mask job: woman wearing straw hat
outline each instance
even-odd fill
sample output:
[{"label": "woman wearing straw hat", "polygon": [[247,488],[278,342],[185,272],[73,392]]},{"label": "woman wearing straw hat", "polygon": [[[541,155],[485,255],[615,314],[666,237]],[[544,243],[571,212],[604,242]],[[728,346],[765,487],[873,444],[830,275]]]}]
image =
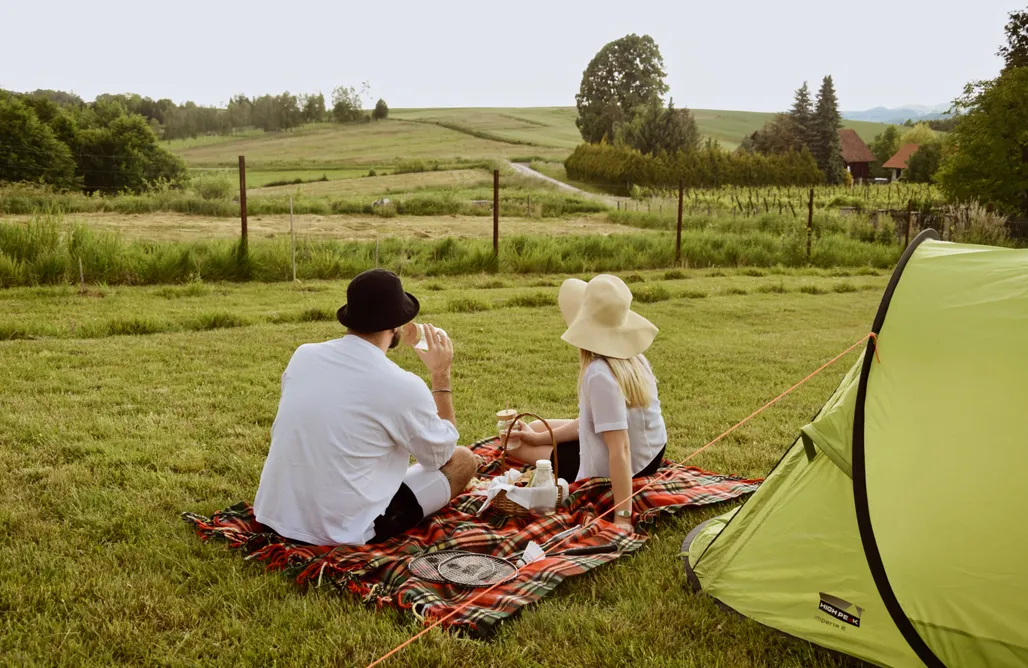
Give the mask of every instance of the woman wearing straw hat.
[{"label": "woman wearing straw hat", "polygon": [[[631,310],[632,294],[626,284],[617,277],[603,274],[586,283],[577,279],[568,279],[561,287],[559,301],[561,312],[568,326],[561,339],[580,350],[581,363],[578,386],[579,419],[549,421],[557,442],[557,460],[561,471],[576,471],[575,480],[593,477],[611,477],[616,509],[616,522],[631,526],[631,478],[653,475],[662,463],[667,438],[653,371],[644,354],[659,330],[645,318]],[[553,457],[549,435],[541,423],[531,423],[522,429],[522,446],[509,455],[526,463]]]}]

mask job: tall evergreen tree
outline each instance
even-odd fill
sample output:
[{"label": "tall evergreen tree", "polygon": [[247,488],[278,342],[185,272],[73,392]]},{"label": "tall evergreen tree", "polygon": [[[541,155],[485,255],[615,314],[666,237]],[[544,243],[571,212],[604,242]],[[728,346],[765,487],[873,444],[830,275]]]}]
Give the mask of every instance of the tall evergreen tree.
[{"label": "tall evergreen tree", "polygon": [[811,126],[813,114],[808,85],[805,80],[803,84],[796,92],[793,106],[788,115],[793,120],[795,134],[804,146],[811,150],[812,146]]},{"label": "tall evergreen tree", "polygon": [[811,124],[811,150],[828,184],[838,184],[843,182],[845,169],[841,154],[841,144],[839,132],[842,126],[842,119],[838,107],[838,102],[831,76],[825,76],[819,93]]}]

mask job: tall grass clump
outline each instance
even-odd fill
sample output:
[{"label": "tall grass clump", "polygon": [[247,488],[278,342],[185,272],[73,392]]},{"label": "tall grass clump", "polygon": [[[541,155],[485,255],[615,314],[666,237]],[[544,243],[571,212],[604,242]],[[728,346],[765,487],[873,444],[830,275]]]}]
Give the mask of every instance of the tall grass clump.
[{"label": "tall grass clump", "polygon": [[651,285],[643,287],[632,289],[633,300],[642,303],[653,303],[667,300],[671,298],[671,294],[666,287],[659,285]]},{"label": "tall grass clump", "polygon": [[955,242],[973,244],[999,246],[1007,245],[1009,241],[1009,232],[1006,226],[1007,218],[995,212],[989,210],[977,203],[947,207],[947,215],[954,217],[950,229],[950,239]]},{"label": "tall grass clump", "polygon": [[557,296],[551,293],[539,292],[514,295],[505,302],[505,306],[510,307],[518,307],[531,308],[553,306],[557,306]]},{"label": "tall grass clump", "polygon": [[452,313],[469,313],[490,310],[492,305],[481,300],[471,297],[464,296],[450,299],[447,304],[447,310]]}]

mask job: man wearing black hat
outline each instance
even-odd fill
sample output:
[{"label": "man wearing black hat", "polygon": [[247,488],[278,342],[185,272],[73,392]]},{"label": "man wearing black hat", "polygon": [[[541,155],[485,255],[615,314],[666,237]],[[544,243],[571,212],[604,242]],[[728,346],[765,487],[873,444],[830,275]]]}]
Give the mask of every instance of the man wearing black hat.
[{"label": "man wearing black hat", "polygon": [[[469,450],[458,446],[450,380],[453,351],[451,339],[430,325],[424,325],[427,350],[415,350],[428,369],[432,383],[431,391],[417,375],[406,372],[385,355],[405,338],[400,329],[418,316],[419,300],[404,291],[399,278],[391,272],[377,268],[354,277],[347,289],[347,303],[337,311],[338,321],[347,328],[346,337],[300,346],[294,353],[282,377],[282,395],[272,431],[271,444],[254,503],[256,519],[286,537],[316,545],[376,543],[401,533],[443,507],[464,488],[476,472],[477,459]],[[418,463],[407,467],[412,455]]]}]

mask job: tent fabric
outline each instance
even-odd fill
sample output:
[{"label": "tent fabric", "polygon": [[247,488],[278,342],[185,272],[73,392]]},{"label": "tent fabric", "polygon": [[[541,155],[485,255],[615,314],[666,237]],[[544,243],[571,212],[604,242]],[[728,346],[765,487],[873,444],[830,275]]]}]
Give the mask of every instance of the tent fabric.
[{"label": "tent fabric", "polygon": [[1023,483],[1028,431],[1028,251],[946,243],[929,233],[916,239],[897,268],[875,322],[881,361],[874,361],[873,341],[758,491],[740,508],[696,528],[684,547],[692,583],[728,607],[773,628],[882,666],[1027,666],[1028,657],[1028,525],[1019,518],[1028,503],[1028,487]]}]

